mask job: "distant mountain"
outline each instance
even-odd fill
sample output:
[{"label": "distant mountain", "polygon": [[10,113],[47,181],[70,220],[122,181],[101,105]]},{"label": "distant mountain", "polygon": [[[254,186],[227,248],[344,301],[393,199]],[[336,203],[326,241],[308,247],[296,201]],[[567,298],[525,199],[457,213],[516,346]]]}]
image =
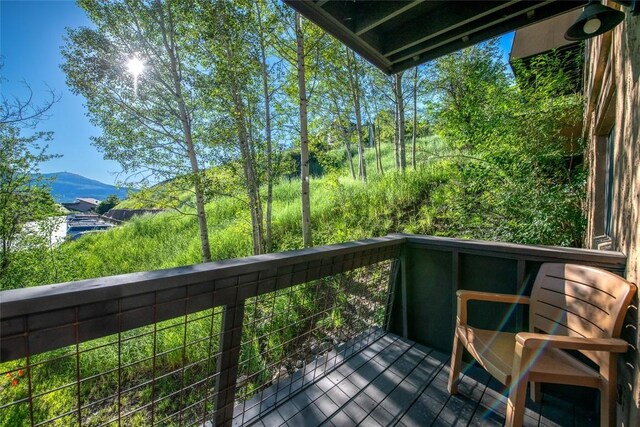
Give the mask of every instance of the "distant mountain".
[{"label": "distant mountain", "polygon": [[119,189],[113,186],[75,174],[66,172],[55,172],[57,173],[42,174],[41,176],[46,180],[50,180],[49,185],[51,189],[51,194],[56,202],[73,202],[76,198],[81,197],[95,198],[102,201],[108,196],[112,194],[116,195],[121,199],[127,198],[127,189]]}]

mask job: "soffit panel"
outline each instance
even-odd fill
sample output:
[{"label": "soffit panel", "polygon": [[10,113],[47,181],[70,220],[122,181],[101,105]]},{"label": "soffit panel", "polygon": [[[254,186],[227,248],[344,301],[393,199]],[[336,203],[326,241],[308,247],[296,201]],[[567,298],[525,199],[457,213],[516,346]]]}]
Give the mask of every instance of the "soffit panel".
[{"label": "soffit panel", "polygon": [[388,0],[282,0],[304,16],[334,36],[386,73],[391,74],[407,69],[446,54],[522,27],[533,24],[584,5],[587,0],[560,1],[556,0],[538,1],[505,0],[501,1],[425,0],[408,0],[402,1]]}]

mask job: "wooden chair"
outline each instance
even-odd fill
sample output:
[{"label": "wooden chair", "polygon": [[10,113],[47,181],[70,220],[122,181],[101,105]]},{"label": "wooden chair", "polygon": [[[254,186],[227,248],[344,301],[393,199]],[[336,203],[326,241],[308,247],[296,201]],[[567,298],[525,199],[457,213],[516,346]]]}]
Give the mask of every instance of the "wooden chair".
[{"label": "wooden chair", "polygon": [[[627,351],[628,343],[619,338],[625,314],[636,289],[635,285],[613,274],[596,268],[570,264],[549,264],[541,265],[533,287],[531,297],[460,290],[457,294],[457,319],[451,361],[448,389],[451,394],[456,394],[464,347],[492,376],[509,387],[506,421],[506,426],[522,426],[527,383],[532,381],[531,396],[534,401],[540,401],[539,383],[545,382],[577,385],[598,388],[601,393],[601,426],[614,425],[616,408],[616,354]],[[467,325],[467,302],[473,300],[518,304],[530,304],[530,332],[512,333],[480,329]],[[563,350],[577,350],[599,367],[597,371]]]}]

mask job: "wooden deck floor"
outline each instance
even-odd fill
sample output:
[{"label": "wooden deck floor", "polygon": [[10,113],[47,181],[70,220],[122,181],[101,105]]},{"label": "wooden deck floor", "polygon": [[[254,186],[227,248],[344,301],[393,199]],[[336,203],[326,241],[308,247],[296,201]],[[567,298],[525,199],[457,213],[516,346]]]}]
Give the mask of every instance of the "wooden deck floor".
[{"label": "wooden deck floor", "polygon": [[[248,425],[260,427],[291,426],[429,426],[500,426],[504,424],[505,402],[502,386],[481,369],[469,366],[462,379],[457,396],[450,396],[445,389],[449,368],[448,356],[400,337],[376,329],[359,339],[345,344],[310,364],[288,379],[264,391],[249,401],[237,406],[234,415],[234,425]],[[525,419],[525,426],[584,426],[597,425],[598,417],[594,414],[545,394],[540,405],[528,401]]]}]

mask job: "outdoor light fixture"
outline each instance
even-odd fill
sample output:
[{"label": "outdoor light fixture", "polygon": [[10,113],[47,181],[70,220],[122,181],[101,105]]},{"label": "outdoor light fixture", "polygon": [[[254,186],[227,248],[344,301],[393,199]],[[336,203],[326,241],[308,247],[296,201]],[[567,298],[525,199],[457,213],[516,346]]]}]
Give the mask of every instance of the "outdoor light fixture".
[{"label": "outdoor light fixture", "polygon": [[567,40],[575,41],[584,40],[604,33],[611,30],[621,22],[625,16],[624,12],[619,11],[601,4],[599,0],[590,0],[589,2],[575,22],[566,32],[564,36]]}]

